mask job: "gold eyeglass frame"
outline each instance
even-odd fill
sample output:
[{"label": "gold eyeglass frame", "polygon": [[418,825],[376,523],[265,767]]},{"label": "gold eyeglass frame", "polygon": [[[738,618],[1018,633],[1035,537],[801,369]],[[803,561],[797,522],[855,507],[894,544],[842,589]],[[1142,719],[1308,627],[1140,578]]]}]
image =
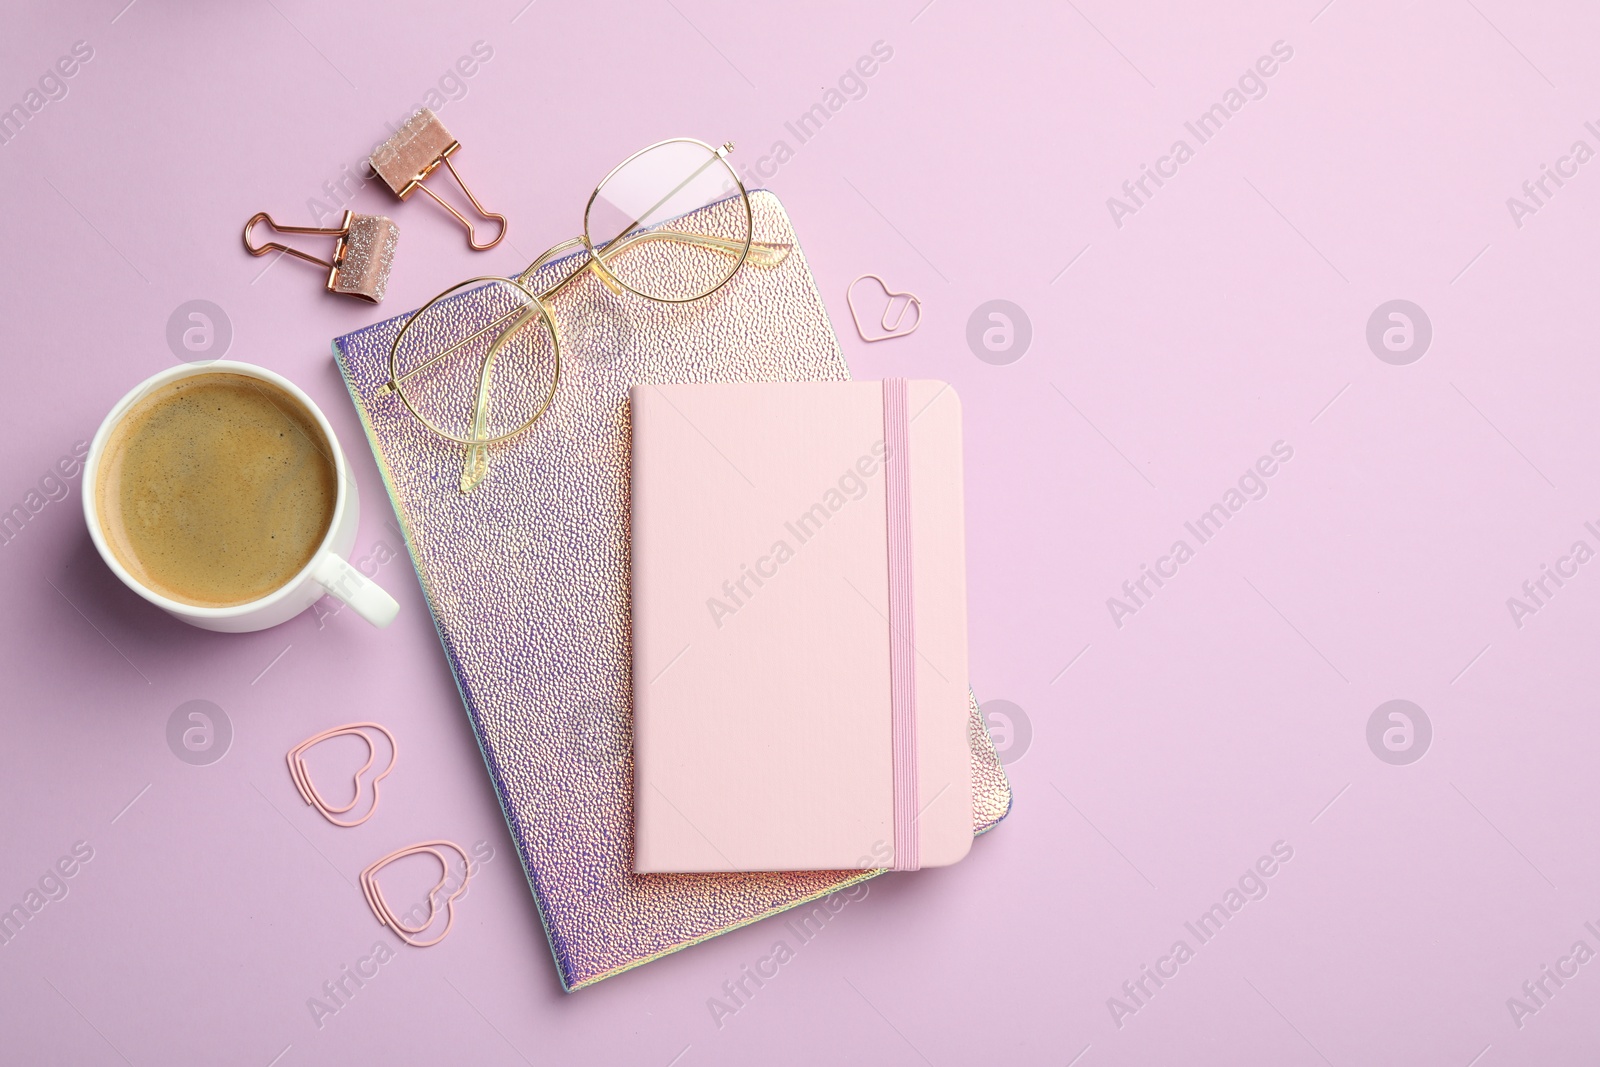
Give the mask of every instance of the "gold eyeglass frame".
[{"label": "gold eyeglass frame", "polygon": [[[585,206],[583,233],[546,250],[514,278],[483,276],[467,279],[437,294],[408,317],[390,347],[388,380],[376,391],[380,397],[393,392],[416,419],[435,435],[468,448],[461,484],[462,493],[470,491],[487,474],[488,448],[524,433],[551,407],[561,379],[561,336],[548,302],[573,282],[591,272],[617,297],[626,292],[658,303],[683,304],[704,299],[724,287],[746,263],[767,268],[779,266],[793,249],[789,244],[755,241],[753,211],[748,191],[726,158],[735,148],[731,141],[717,148],[695,138],[667,138],[637,151],[611,169],[594,188]],[[692,144],[707,150],[707,161],[644,213],[645,217],[715,163],[722,163],[737,190],[744,210],[746,231],[743,241],[670,230],[636,230],[643,218],[638,218],[597,248],[589,232],[590,214],[600,192],[619,172],[645,154],[674,142]],[[513,430],[485,437],[489,386],[496,358],[510,339],[536,317],[542,320],[551,340],[553,369],[549,390],[532,415]],[[666,297],[644,292],[617,277],[604,260],[659,239],[688,244],[735,256],[735,263],[713,287],[690,297]],[[473,410],[471,436],[455,435],[436,425],[419,411],[400,384],[510,320],[514,320],[496,337],[485,354]],[[510,285],[528,299],[528,305],[505,313],[401,374],[399,352],[409,330],[434,305],[480,283]],[[580,246],[587,254],[585,261],[558,281],[535,293],[531,279],[550,262]]]}]

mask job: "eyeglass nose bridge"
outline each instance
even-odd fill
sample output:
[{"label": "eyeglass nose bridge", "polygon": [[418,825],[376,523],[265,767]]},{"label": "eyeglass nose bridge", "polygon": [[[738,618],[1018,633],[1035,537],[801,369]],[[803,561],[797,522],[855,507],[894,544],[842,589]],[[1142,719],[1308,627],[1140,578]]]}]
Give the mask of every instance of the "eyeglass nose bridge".
[{"label": "eyeglass nose bridge", "polygon": [[587,269],[595,274],[598,279],[615,295],[620,297],[624,294],[625,288],[614,276],[604,264],[598,252],[585,234],[581,239],[590,256]]}]

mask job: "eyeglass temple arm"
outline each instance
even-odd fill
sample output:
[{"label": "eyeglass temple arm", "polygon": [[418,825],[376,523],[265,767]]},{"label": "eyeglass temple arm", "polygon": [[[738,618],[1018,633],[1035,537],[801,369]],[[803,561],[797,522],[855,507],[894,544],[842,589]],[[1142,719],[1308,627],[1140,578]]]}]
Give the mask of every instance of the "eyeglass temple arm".
[{"label": "eyeglass temple arm", "polygon": [[[519,321],[494,341],[494,346],[500,346],[511,333],[531,320],[531,309],[521,308],[509,311],[436,353],[428,359],[378,388],[378,395],[386,395],[398,384],[420,373],[509,320],[516,317]],[[513,282],[526,291],[529,280],[539,269],[562,252],[582,244],[581,238],[574,238],[550,248],[519,274]],[[585,263],[553,286],[536,295],[537,300],[547,299],[585,272],[591,264]]]},{"label": "eyeglass temple arm", "polygon": [[510,337],[530,321],[538,312],[536,307],[523,309],[514,322],[495,339],[485,356],[476,393],[470,437],[476,442],[468,445],[460,485],[461,492],[466,493],[476,486],[486,475],[488,470],[488,450],[486,445],[477,442],[485,435],[490,382],[495,361]]},{"label": "eyeglass temple arm", "polygon": [[494,329],[502,323],[521,313],[518,309],[504,314],[465,337],[451,344],[424,362],[379,387],[377,395],[386,395],[393,390],[395,385],[412,377]]},{"label": "eyeglass temple arm", "polygon": [[[615,256],[652,241],[671,241],[736,256],[745,250],[745,242],[706,235],[689,234],[678,231],[655,230],[638,232],[609,242],[604,252],[605,256]],[[767,270],[781,265],[793,250],[793,244],[777,242],[750,241],[744,262]],[[551,298],[586,272],[592,271],[616,294],[622,291],[602,262],[593,257],[539,294],[542,299]],[[548,251],[517,276],[520,283],[527,285],[538,270],[561,252],[582,244],[582,239],[575,238]]]},{"label": "eyeglass temple arm", "polygon": [[[633,234],[607,251],[608,255],[630,249],[644,243],[664,240],[693,245],[737,256],[744,247],[744,241],[665,230],[651,230]],[[788,243],[757,241],[751,240],[745,262],[751,265],[766,268],[775,267],[781,264],[793,250],[793,245]]]},{"label": "eyeglass temple arm", "polygon": [[[736,256],[744,246],[744,242],[708,236],[669,231],[644,231],[629,236],[620,242],[614,241],[611,254],[621,253],[649,241],[670,240]],[[407,380],[519,314],[525,314],[521,326],[532,319],[523,312],[511,311],[451,345],[379,388],[378,395],[386,395],[398,382]],[[793,250],[793,244],[777,242],[751,241],[745,263],[765,269],[780,266]],[[611,287],[609,275],[591,258],[537,295],[538,299],[545,300],[552,298],[588,271],[592,271]],[[582,246],[582,238],[574,238],[550,248],[519,274],[515,282],[526,288],[534,275],[552,260],[570,249]]]}]

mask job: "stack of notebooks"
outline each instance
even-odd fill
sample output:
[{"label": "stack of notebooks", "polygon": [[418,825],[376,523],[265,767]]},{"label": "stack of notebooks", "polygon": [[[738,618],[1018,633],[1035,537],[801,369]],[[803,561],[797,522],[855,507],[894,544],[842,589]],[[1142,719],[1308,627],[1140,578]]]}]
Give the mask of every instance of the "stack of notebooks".
[{"label": "stack of notebooks", "polygon": [[[591,276],[568,287],[552,305],[563,336],[563,377],[551,407],[526,434],[497,449],[491,474],[469,494],[460,492],[462,450],[433,436],[382,388],[403,315],[335,340],[333,349],[372,445],[543,921],[563,987],[572,990],[883,872],[952,863],[1009,811],[1011,791],[967,684],[959,403],[948,385],[925,381],[853,382],[788,220],[772,193],[751,193],[756,239],[794,248],[777,267],[741,270],[722,289],[695,304],[665,305],[614,296]],[[573,264],[560,260],[544,266],[534,285],[561,279]],[[484,313],[471,290],[453,297],[465,316]]]}]

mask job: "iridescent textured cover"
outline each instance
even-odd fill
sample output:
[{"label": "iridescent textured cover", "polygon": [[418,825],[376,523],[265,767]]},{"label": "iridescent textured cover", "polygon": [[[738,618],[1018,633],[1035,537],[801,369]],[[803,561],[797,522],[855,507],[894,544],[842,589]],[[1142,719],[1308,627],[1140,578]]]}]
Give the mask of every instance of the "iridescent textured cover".
[{"label": "iridescent textured cover", "polygon": [[[393,394],[377,393],[388,377],[388,352],[405,316],[338,338],[333,348],[393,500],[436,625],[543,919],[562,985],[569,991],[883,872],[873,870],[637,876],[633,873],[629,568],[629,388],[633,383],[849,379],[849,373],[788,219],[772,193],[752,192],[756,240],[795,245],[780,266],[742,269],[719,291],[696,303],[671,305],[611,294],[591,273],[555,298],[553,312],[563,334],[563,376],[551,408],[527,433],[493,450],[489,476],[469,494],[459,491],[464,449],[430,435]],[[976,834],[989,830],[1010,810],[1011,789],[973,699],[969,727]],[[483,298],[474,289],[452,298],[452,312],[475,324],[487,321]],[[543,268],[537,282],[558,281],[577,261],[562,259]]]}]

